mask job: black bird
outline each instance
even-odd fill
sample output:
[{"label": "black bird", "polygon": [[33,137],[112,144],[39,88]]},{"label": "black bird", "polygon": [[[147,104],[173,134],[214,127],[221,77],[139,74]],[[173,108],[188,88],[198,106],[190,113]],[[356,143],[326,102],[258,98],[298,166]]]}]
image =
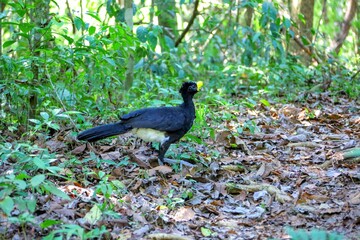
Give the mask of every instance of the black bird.
[{"label": "black bird", "polygon": [[195,107],[193,101],[194,95],[199,91],[203,84],[201,81],[196,83],[192,82],[187,82],[183,83],[179,91],[183,99],[183,103],[175,107],[168,107],[146,108],[137,110],[124,115],[120,117],[121,121],[115,123],[98,126],[81,132],[78,136],[78,140],[85,140],[92,142],[100,140],[111,136],[123,134],[130,131],[138,137],[149,142],[160,142],[158,160],[161,166],[164,162],[164,157],[166,152],[172,143],[176,142],[188,132],[192,126],[195,116]]}]

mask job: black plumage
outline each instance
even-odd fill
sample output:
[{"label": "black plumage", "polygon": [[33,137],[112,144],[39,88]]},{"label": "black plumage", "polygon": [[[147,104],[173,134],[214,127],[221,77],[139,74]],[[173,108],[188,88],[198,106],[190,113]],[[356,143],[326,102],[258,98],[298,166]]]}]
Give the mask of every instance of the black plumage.
[{"label": "black plumage", "polygon": [[171,144],[177,141],[189,131],[195,118],[195,107],[193,101],[194,95],[198,92],[202,85],[202,82],[195,83],[193,82],[185,82],[179,90],[183,99],[183,103],[175,107],[168,107],[146,108],[137,110],[124,115],[120,118],[120,122],[98,126],[81,132],[78,136],[78,140],[86,140],[92,142],[106,138],[111,136],[118,135],[131,131],[137,136],[146,141],[160,143],[158,160],[160,164],[163,164],[165,154]]}]

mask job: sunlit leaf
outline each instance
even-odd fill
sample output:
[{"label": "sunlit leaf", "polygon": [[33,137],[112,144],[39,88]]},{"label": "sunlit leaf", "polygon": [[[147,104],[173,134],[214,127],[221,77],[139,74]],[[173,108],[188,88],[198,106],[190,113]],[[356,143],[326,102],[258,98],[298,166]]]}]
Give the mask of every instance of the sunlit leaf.
[{"label": "sunlit leaf", "polygon": [[47,219],[45,220],[44,221],[40,223],[40,227],[43,229],[60,223],[62,222],[58,220],[48,219]]},{"label": "sunlit leaf", "polygon": [[140,26],[136,29],[136,34],[138,38],[141,42],[145,42],[147,41],[148,33],[148,29],[146,27]]},{"label": "sunlit leaf", "polygon": [[16,42],[16,41],[11,40],[9,41],[5,41],[3,44],[3,48],[9,47],[10,46]]},{"label": "sunlit leaf", "polygon": [[84,23],[82,19],[78,17],[75,17],[74,19],[74,23],[76,28],[78,31],[81,30],[84,25]]},{"label": "sunlit leaf", "polygon": [[48,120],[49,118],[49,114],[46,112],[40,112],[41,117],[45,120]]},{"label": "sunlit leaf", "polygon": [[85,220],[89,223],[93,225],[94,224],[99,220],[101,219],[102,213],[98,206],[95,204],[90,210],[84,217]]},{"label": "sunlit leaf", "polygon": [[2,200],[0,202],[0,208],[5,214],[9,216],[14,208],[14,202],[12,198],[8,196],[7,196]]},{"label": "sunlit leaf", "polygon": [[62,191],[54,186],[54,185],[51,184],[51,185],[47,183],[43,183],[45,184],[43,185],[46,190],[53,194],[66,200],[70,200],[70,197]]},{"label": "sunlit leaf", "polygon": [[208,237],[211,236],[212,232],[210,229],[203,227],[201,227],[201,232],[204,237]]},{"label": "sunlit leaf", "polygon": [[39,174],[41,175],[37,175],[33,177],[30,181],[30,184],[33,186],[31,187],[35,187],[42,183],[45,179],[45,175],[43,174]]}]

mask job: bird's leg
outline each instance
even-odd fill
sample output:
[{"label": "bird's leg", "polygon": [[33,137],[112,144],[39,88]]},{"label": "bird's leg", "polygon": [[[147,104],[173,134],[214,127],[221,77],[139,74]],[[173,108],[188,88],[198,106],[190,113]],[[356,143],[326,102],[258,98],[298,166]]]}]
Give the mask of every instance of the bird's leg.
[{"label": "bird's leg", "polygon": [[160,143],[159,148],[159,154],[158,159],[159,165],[163,165],[164,163],[164,157],[166,152],[169,148],[170,146],[170,142],[167,142],[167,141],[163,143]]},{"label": "bird's leg", "polygon": [[185,161],[181,160],[177,160],[166,158],[165,159],[165,154],[168,149],[169,148],[171,143],[167,142],[160,144],[159,149],[159,155],[158,159],[159,165],[163,165],[164,163],[165,162],[169,164],[180,164],[180,166],[181,168],[183,164],[184,165],[188,167],[194,167],[194,165]]}]

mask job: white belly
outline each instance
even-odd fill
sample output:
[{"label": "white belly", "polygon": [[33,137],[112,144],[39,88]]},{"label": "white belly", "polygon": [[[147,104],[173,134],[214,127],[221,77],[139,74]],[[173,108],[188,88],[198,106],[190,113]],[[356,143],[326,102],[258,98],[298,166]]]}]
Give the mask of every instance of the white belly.
[{"label": "white belly", "polygon": [[133,130],[132,128],[132,133],[145,141],[150,142],[158,142],[162,143],[169,139],[169,137],[165,135],[165,133],[160,131],[148,128],[134,128]]}]

